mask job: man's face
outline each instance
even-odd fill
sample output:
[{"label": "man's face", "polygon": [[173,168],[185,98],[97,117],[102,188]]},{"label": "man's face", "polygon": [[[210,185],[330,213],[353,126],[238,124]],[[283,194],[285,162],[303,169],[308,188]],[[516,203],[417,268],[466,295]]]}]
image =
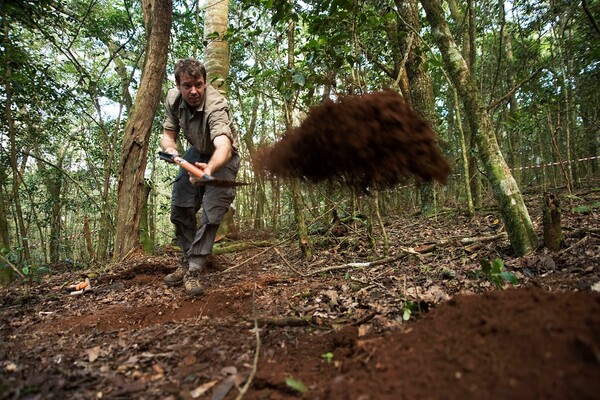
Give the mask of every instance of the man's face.
[{"label": "man's face", "polygon": [[192,107],[196,107],[200,105],[203,99],[206,87],[204,79],[202,76],[196,78],[186,74],[182,74],[180,78],[180,82],[177,86],[182,95],[184,100]]}]

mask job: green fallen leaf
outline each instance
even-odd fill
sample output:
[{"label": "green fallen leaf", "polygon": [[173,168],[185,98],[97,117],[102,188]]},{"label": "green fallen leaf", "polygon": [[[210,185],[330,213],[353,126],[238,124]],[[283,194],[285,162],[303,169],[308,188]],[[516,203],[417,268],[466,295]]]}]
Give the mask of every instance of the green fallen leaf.
[{"label": "green fallen leaf", "polygon": [[287,385],[293,389],[301,393],[305,393],[309,390],[308,389],[304,384],[303,382],[292,378],[293,377],[287,377],[286,380],[286,385]]}]

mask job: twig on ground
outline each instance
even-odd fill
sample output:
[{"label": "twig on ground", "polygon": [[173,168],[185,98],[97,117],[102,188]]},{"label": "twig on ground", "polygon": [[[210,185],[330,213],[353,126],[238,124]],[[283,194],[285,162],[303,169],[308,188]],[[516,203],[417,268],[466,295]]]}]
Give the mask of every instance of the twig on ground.
[{"label": "twig on ground", "polygon": [[250,257],[239,263],[220,272],[222,274],[226,273],[234,269],[236,269],[250,261],[260,256],[293,238],[293,236],[279,242],[276,244],[267,248],[263,251],[251,257]]},{"label": "twig on ground", "polygon": [[363,324],[369,321],[375,317],[378,313],[375,311],[372,312],[360,319],[350,324],[352,326],[358,326]]},{"label": "twig on ground", "polygon": [[370,262],[354,263],[350,263],[342,265],[323,268],[319,270],[313,271],[305,276],[311,276],[319,274],[325,272],[348,269],[353,268],[365,268],[391,263],[405,258],[409,254],[422,255],[411,248],[399,247],[402,253],[393,257],[390,257]]},{"label": "twig on ground", "polygon": [[562,250],[558,252],[558,255],[561,255],[578,247],[585,243],[589,238],[589,235],[586,236],[571,246]]},{"label": "twig on ground", "polygon": [[254,327],[256,339],[256,348],[255,355],[251,371],[244,385],[235,400],[241,400],[247,392],[252,383],[257,370],[259,358],[261,340],[260,339],[260,331],[258,325],[258,321],[256,317],[255,311],[255,306],[256,288],[257,286],[255,282],[253,293],[253,303],[254,323]]},{"label": "twig on ground", "polygon": [[282,254],[276,246],[274,249],[276,253],[280,256],[288,268],[294,272],[295,273],[302,277],[308,277],[309,275],[303,273],[292,266]]},{"label": "twig on ground", "polygon": [[460,242],[462,244],[471,244],[476,242],[480,242],[482,243],[494,241],[500,239],[506,238],[508,233],[504,232],[500,232],[500,233],[491,236],[469,237],[461,239]]}]

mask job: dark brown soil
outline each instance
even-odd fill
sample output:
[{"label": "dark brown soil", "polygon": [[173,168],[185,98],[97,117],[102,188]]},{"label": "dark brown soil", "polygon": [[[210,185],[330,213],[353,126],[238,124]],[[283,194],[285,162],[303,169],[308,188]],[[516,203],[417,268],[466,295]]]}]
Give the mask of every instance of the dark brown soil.
[{"label": "dark brown soil", "polygon": [[[93,292],[78,297],[67,294],[64,287],[81,279],[81,270],[57,272],[42,277],[41,282],[26,286],[17,283],[0,291],[0,399],[207,399],[235,399],[246,381],[251,383],[244,399],[600,399],[600,295],[592,289],[600,280],[600,243],[597,211],[587,214],[563,213],[567,249],[554,255],[543,251],[521,258],[511,258],[506,239],[485,240],[496,227],[489,215],[469,220],[461,216],[388,220],[386,227],[391,243],[388,262],[369,266],[356,264],[376,259],[382,250],[368,248],[363,227],[349,227],[344,236],[314,236],[316,256],[310,263],[302,262],[294,242],[271,239],[272,247],[257,247],[218,256],[205,276],[207,294],[199,299],[188,299],[179,288],[164,287],[162,278],[177,266],[177,254],[170,250],[153,257],[138,257],[117,265],[103,266],[92,280]],[[518,285],[504,284],[501,291],[480,275],[479,259],[491,259],[502,258],[507,270],[521,279]],[[467,245],[459,243],[464,237],[481,238]],[[245,241],[257,237],[247,233]],[[323,268],[340,267],[330,272]]]},{"label": "dark brown soil", "polygon": [[263,149],[257,156],[255,164],[277,176],[305,178],[312,181],[334,181],[363,190],[374,187],[387,188],[413,177],[427,181],[436,180],[445,184],[450,170],[449,165],[436,146],[436,135],[426,121],[415,112],[395,91],[385,91],[356,96],[344,96],[335,102],[328,101],[310,110],[306,119],[272,147]]}]

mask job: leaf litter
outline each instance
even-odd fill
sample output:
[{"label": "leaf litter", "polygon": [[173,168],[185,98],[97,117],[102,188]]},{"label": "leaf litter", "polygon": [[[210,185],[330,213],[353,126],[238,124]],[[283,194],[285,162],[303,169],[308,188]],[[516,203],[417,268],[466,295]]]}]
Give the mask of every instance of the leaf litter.
[{"label": "leaf litter", "polygon": [[[31,285],[16,284],[2,290],[0,309],[2,341],[0,348],[0,398],[55,398],[234,399],[241,395],[248,399],[308,398],[313,399],[488,398],[592,398],[597,395],[600,372],[600,294],[594,290],[600,281],[600,247],[598,210],[587,214],[563,213],[567,247],[554,255],[539,248],[534,254],[514,259],[506,238],[462,244],[463,238],[484,238],[499,234],[494,213],[469,220],[461,215],[443,214],[436,218],[400,217],[385,222],[391,246],[385,264],[368,264],[383,257],[382,248],[369,249],[364,227],[346,230],[342,236],[318,237],[314,260],[302,261],[294,242],[271,238],[272,248],[250,247],[243,251],[215,256],[211,270],[205,274],[206,295],[199,299],[188,299],[179,288],[164,287],[162,278],[177,267],[178,256],[174,248],[152,257],[139,256],[105,269],[92,279],[93,292],[71,297],[63,288],[81,278],[82,271],[56,272]],[[516,286],[505,281],[501,291],[481,273],[481,260],[502,260],[505,269],[520,280]],[[246,393],[241,387],[251,376],[253,380]],[[245,241],[255,237],[257,232],[247,232]],[[261,347],[255,362],[258,336]],[[533,218],[538,230],[541,218]]]}]

